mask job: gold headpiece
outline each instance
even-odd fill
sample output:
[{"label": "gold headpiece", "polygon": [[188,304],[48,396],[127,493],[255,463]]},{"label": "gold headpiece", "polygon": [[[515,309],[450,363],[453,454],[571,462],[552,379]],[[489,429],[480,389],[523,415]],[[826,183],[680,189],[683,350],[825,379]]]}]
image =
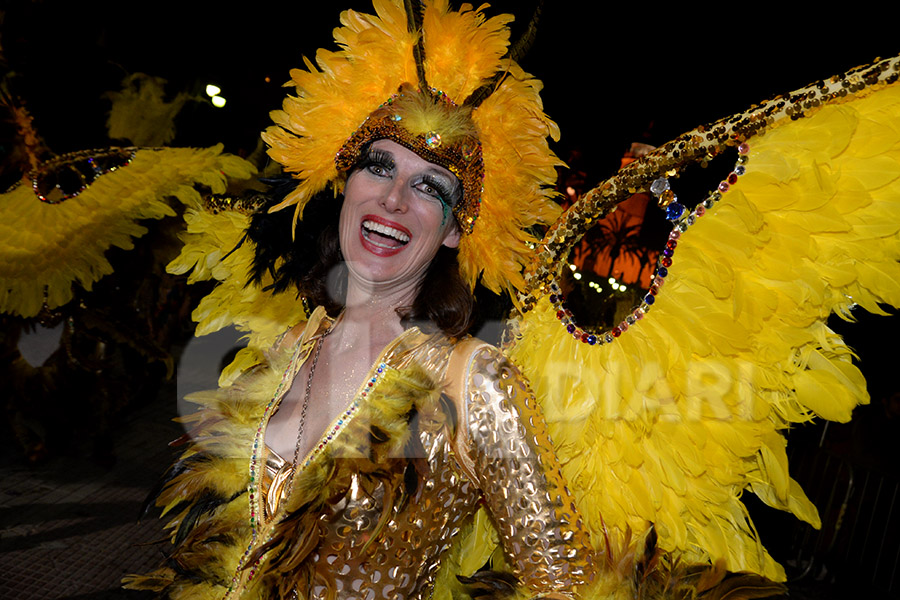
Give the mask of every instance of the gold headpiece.
[{"label": "gold headpiece", "polygon": [[[339,190],[343,184],[343,171],[352,166],[367,143],[385,137],[408,147],[427,160],[452,170],[462,182],[464,199],[454,210],[464,232],[459,255],[461,273],[471,286],[479,279],[493,291],[523,289],[522,269],[530,254],[528,244],[538,242],[527,230],[533,225],[553,223],[560,209],[551,199],[559,161],[548,148],[547,137],[558,138],[558,128],[543,112],[539,92],[542,86],[508,57],[510,14],[486,19],[482,12],[464,4],[459,12],[450,11],[447,0],[424,0],[422,11],[409,20],[401,0],[374,0],[375,16],[346,10],[334,35],[340,51],[318,50],[315,63],[306,59],[306,70],[296,69],[291,73],[297,96],[287,96],[282,109],[271,114],[275,123],[263,133],[270,155],[299,180],[298,186],[274,211],[293,205],[297,219],[310,198],[330,185]],[[486,98],[479,91],[487,84],[493,89]]]},{"label": "gold headpiece", "polygon": [[343,173],[359,162],[368,144],[379,139],[389,139],[406,147],[428,161],[448,169],[460,180],[463,190],[463,199],[452,209],[464,233],[471,233],[478,215],[483,188],[484,170],[481,147],[475,127],[470,118],[470,111],[459,107],[442,92],[422,92],[413,88],[410,84],[403,84],[398,92],[371,114],[346,142],[335,158],[336,168]]}]

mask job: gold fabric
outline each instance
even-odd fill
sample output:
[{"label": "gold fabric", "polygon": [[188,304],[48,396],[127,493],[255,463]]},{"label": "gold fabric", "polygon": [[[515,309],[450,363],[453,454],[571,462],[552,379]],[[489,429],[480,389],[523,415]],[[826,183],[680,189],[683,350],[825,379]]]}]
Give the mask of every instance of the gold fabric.
[{"label": "gold fabric", "polygon": [[[325,535],[311,558],[320,581],[332,581],[339,599],[428,598],[442,556],[464,524],[484,501],[493,515],[508,562],[519,580],[532,593],[568,592],[585,580],[591,558],[587,536],[581,529],[580,516],[563,481],[535,399],[517,369],[494,347],[482,343],[465,362],[463,396],[441,406],[456,406],[460,415],[420,414],[417,430],[423,456],[419,470],[419,491],[400,509],[395,508],[383,529],[369,546],[386,498],[396,496],[381,483],[367,489],[354,477],[346,494],[319,517],[326,524]],[[413,364],[426,370],[445,391],[447,387],[447,366],[454,347],[443,335],[430,335],[413,328],[388,347],[380,362],[397,369]],[[286,476],[282,461],[271,451],[262,486],[269,521],[288,491],[279,483]],[[327,586],[313,584],[312,589],[297,589],[298,598],[325,599]],[[295,374],[309,351],[301,347],[289,369]],[[309,329],[317,333],[328,325],[313,317]],[[353,425],[366,426],[353,422],[338,435],[360,435]],[[317,336],[306,334],[299,344],[309,347]],[[456,440],[449,424],[459,419]],[[461,463],[472,465],[475,470],[462,468]],[[375,365],[367,379],[375,377]]]},{"label": "gold fabric", "polygon": [[290,481],[293,471],[293,465],[285,460],[273,450],[267,446],[266,450],[265,467],[261,484],[261,493],[264,499],[263,506],[265,519],[270,519],[276,512],[281,499],[286,493],[285,486]]}]

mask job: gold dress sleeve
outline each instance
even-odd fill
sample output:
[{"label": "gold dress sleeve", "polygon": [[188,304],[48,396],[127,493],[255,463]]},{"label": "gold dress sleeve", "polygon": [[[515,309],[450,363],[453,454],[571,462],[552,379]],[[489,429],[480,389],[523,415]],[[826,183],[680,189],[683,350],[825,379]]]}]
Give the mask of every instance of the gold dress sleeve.
[{"label": "gold dress sleeve", "polygon": [[508,561],[520,585],[534,596],[545,598],[576,598],[578,587],[587,583],[592,571],[592,552],[579,511],[564,481],[539,405],[521,373],[498,349],[484,344],[470,355],[464,391],[462,445],[467,455],[463,459],[482,492],[494,520]]}]

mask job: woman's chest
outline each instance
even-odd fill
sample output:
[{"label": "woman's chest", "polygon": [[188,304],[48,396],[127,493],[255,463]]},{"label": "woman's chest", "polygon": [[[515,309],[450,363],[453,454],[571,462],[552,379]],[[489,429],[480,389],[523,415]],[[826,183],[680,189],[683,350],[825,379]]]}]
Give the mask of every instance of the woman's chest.
[{"label": "woman's chest", "polygon": [[287,460],[296,462],[306,457],[322,438],[325,433],[354,400],[372,377],[374,357],[367,353],[330,353],[325,349],[314,347],[306,361],[299,368],[288,390],[278,404],[278,408],[266,425],[265,444]]},{"label": "woman's chest", "polygon": [[[351,385],[353,399],[316,446],[310,463],[302,462],[291,493],[285,488],[275,493],[281,498],[282,514],[295,506],[319,506],[316,510],[285,522],[298,530],[284,533],[287,539],[302,539],[306,527],[316,527],[318,540],[304,564],[316,573],[314,587],[306,591],[310,598],[338,597],[368,599],[397,593],[401,598],[412,598],[431,585],[441,554],[449,548],[452,538],[477,507],[479,494],[456,465],[452,433],[455,416],[447,413],[447,405],[440,401],[446,353],[419,345],[415,353],[389,357],[362,375],[363,382]],[[277,505],[272,505],[269,523],[279,522]],[[320,404],[311,386],[310,412]],[[295,389],[299,389],[305,372],[301,369],[295,378]],[[264,484],[262,497],[267,502],[272,499]]]}]

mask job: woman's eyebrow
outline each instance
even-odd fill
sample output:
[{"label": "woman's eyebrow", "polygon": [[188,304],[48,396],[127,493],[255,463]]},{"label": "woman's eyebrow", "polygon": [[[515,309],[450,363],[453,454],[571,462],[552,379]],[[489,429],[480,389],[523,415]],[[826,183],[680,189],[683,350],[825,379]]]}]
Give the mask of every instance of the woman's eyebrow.
[{"label": "woman's eyebrow", "polygon": [[462,187],[461,183],[457,177],[451,173],[435,168],[430,168],[423,175],[436,178],[436,182],[442,185],[446,186],[446,193],[449,193],[450,197],[444,199],[452,205],[456,205],[461,199],[462,195]]}]

